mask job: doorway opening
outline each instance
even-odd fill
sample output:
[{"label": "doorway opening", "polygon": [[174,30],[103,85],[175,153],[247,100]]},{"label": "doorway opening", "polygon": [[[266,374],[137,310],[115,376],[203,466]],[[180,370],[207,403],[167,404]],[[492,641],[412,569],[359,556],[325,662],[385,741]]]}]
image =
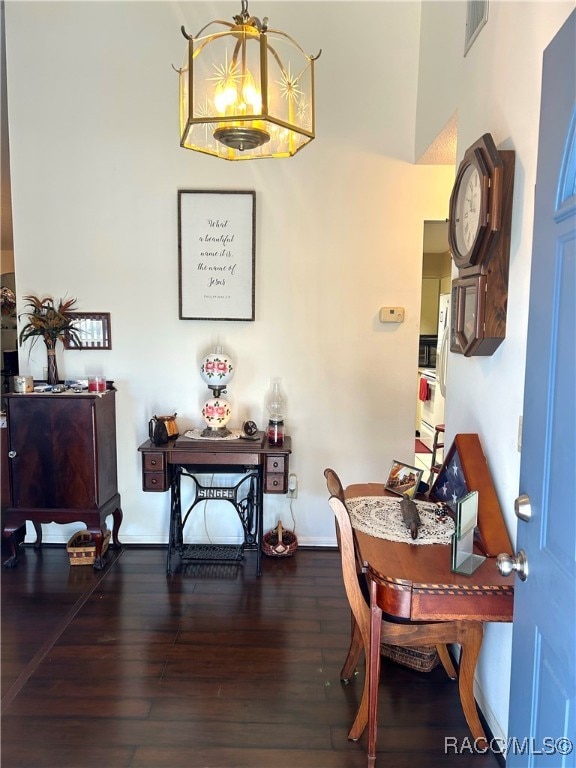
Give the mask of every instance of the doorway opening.
[{"label": "doorway opening", "polygon": [[[420,324],[420,338],[417,370],[418,374],[415,433],[415,466],[424,469],[424,477],[429,476],[435,427],[444,422],[444,409],[445,399],[440,387],[439,350],[445,329],[449,324],[449,308],[451,284],[451,259],[448,242],[448,225],[445,220],[424,222]],[[442,460],[442,455],[437,455],[436,461]]]}]

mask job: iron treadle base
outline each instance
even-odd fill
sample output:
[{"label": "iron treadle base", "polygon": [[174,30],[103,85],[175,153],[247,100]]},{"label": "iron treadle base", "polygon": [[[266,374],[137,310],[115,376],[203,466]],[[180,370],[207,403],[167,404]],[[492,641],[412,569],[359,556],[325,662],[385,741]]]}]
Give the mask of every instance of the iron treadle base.
[{"label": "iron treadle base", "polygon": [[182,562],[210,562],[214,563],[221,562],[234,562],[243,560],[244,554],[243,555],[244,545],[201,544],[184,545],[179,553]]}]

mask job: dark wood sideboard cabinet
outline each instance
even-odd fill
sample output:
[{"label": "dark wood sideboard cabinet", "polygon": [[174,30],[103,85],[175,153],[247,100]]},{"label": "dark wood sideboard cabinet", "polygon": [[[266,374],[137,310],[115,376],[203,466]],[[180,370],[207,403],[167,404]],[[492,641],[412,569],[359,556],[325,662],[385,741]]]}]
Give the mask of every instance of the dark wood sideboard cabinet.
[{"label": "dark wood sideboard cabinet", "polygon": [[32,522],[37,533],[36,548],[42,544],[41,523],[85,523],[95,543],[95,569],[102,568],[102,544],[107,531],[106,517],[113,515],[112,539],[115,547],[121,546],[118,536],[122,518],[121,503],[117,481],[115,389],[100,394],[82,393],[43,393],[9,394],[5,396],[8,434],[8,466],[10,497],[9,504],[2,509],[3,540],[11,545],[11,555],[3,565],[10,567],[17,564],[17,553],[13,533],[27,520]]}]

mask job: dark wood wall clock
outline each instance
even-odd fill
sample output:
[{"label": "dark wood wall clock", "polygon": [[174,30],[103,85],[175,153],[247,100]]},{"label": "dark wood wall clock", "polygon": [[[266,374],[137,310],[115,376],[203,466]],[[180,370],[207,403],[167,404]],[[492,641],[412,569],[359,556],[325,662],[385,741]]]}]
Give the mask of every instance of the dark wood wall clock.
[{"label": "dark wood wall clock", "polygon": [[497,150],[491,135],[486,133],[467,149],[458,169],[450,200],[448,240],[453,259],[460,276],[453,281],[452,302],[451,351],[468,355],[491,355],[500,345],[505,337],[508,288],[508,278],[515,156],[514,150]]}]

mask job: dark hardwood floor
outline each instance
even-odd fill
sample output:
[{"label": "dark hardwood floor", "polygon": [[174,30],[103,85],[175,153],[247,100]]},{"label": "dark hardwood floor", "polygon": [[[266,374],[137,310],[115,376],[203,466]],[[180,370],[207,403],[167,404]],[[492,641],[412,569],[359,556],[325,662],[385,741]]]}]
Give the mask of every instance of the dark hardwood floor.
[{"label": "dark hardwood floor", "polygon": [[[361,694],[361,680],[342,686],[338,676],[349,642],[349,613],[342,585],[338,552],[299,549],[292,558],[263,560],[263,577],[255,578],[254,553],[248,553],[244,566],[222,565],[188,566],[185,571],[166,578],[164,549],[127,548],[109,555],[105,570],[95,573],[90,566],[70,566],[64,547],[45,547],[39,554],[27,547],[16,568],[2,572],[2,768],[161,768],[355,768],[366,765],[366,735],[356,744],[346,739]],[[445,753],[445,737],[470,738],[460,707],[457,687],[439,667],[425,675],[383,660],[377,768],[423,767],[499,768],[494,754]]]}]

